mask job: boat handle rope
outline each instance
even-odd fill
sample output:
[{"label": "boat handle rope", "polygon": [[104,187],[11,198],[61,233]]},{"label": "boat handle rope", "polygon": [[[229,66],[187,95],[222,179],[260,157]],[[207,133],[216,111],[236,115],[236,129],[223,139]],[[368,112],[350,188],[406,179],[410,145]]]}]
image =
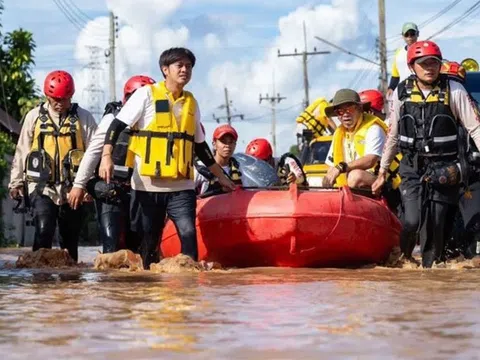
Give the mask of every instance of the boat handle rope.
[{"label": "boat handle rope", "polygon": [[340,202],[340,207],[338,216],[336,224],[334,226],[330,232],[325,238],[324,241],[328,240],[333,233],[335,232],[340,224],[341,218],[343,217],[344,213],[344,199],[346,191],[349,191],[345,189],[347,188],[342,188]]}]

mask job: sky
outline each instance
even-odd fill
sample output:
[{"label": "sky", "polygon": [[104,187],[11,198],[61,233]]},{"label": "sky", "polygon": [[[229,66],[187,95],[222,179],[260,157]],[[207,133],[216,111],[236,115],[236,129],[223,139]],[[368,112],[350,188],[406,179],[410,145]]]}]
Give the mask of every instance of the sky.
[{"label": "sky", "polygon": [[[76,82],[75,100],[84,108],[102,110],[106,102],[110,101],[108,61],[104,51],[108,49],[109,25],[108,15],[111,10],[118,18],[115,56],[116,60],[116,98],[121,99],[123,84],[131,75],[144,74],[161,81],[158,60],[161,51],[173,46],[186,46],[195,53],[197,60],[191,83],[186,87],[197,97],[209,140],[217,124],[213,117],[226,116],[224,88],[227,87],[232,106],[232,114],[243,114],[245,119],[235,118],[232,124],[240,134],[236,151],[243,151],[250,140],[257,137],[272,139],[272,119],[271,104],[266,101],[259,102],[259,97],[276,94],[286,98],[276,104],[276,156],[286,152],[295,142],[295,119],[303,108],[304,94],[302,56],[278,57],[278,53],[302,52],[304,48],[303,23],[306,27],[307,51],[330,51],[330,54],[309,56],[308,65],[310,103],[317,97],[332,98],[336,90],[347,87],[358,91],[378,87],[379,67],[342,52],[316,39],[317,36],[371,60],[378,61],[376,42],[379,30],[377,0],[326,0],[322,1],[268,0],[263,2],[250,0],[31,0],[4,0],[3,26],[5,31],[22,28],[32,32],[37,45],[33,75],[41,88],[46,74],[53,70],[61,69],[71,72]],[[386,0],[386,28],[389,71],[394,51],[403,43],[400,33],[403,22],[412,21],[420,25],[420,39],[426,39],[454,21],[475,4],[475,0]],[[477,56],[480,45],[480,23],[474,21],[480,14],[480,8],[469,16],[433,38],[441,48],[445,59],[458,61]]]}]

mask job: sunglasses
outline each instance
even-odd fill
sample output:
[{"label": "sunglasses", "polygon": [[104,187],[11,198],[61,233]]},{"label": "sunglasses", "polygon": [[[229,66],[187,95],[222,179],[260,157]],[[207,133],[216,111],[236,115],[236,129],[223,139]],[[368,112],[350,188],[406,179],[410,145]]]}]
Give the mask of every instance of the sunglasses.
[{"label": "sunglasses", "polygon": [[348,106],[340,108],[335,110],[336,115],[341,116],[342,116],[348,113],[349,114],[351,115],[352,114],[356,111],[357,107],[355,104],[353,104]]},{"label": "sunglasses", "polygon": [[412,30],[411,31],[407,31],[404,35],[404,37],[408,38],[409,37],[413,37],[417,36],[417,32],[416,32]]}]

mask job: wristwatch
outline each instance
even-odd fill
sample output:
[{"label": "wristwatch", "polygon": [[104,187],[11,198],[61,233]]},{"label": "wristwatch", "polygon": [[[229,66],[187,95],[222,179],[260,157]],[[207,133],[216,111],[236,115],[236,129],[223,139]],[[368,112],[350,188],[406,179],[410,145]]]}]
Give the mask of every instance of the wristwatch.
[{"label": "wristwatch", "polygon": [[336,167],[340,172],[341,173],[346,173],[348,169],[348,164],[344,162],[340,162]]}]

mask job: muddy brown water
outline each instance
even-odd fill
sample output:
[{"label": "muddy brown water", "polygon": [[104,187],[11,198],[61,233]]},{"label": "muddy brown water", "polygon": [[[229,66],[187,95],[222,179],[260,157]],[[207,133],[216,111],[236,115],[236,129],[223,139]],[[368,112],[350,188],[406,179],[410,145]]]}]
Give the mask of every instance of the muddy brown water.
[{"label": "muddy brown water", "polygon": [[[292,269],[266,268],[174,274],[153,274],[148,272],[96,271],[89,269],[10,269],[5,266],[7,261],[14,261],[26,249],[0,249],[0,359],[250,359],[370,359],[374,358],[427,359],[480,359],[480,269],[448,269],[416,270],[379,268],[354,270],[340,269]],[[80,248],[80,260],[91,264],[98,248]]]}]

